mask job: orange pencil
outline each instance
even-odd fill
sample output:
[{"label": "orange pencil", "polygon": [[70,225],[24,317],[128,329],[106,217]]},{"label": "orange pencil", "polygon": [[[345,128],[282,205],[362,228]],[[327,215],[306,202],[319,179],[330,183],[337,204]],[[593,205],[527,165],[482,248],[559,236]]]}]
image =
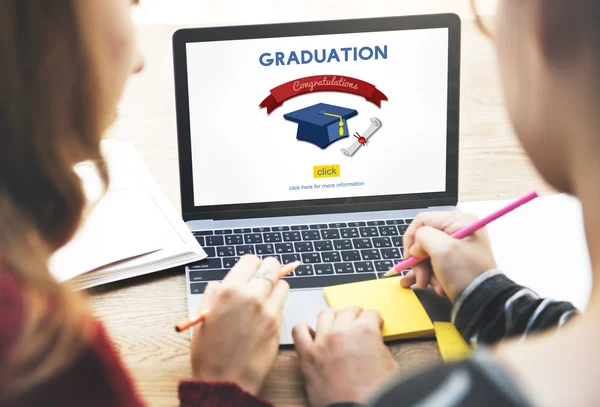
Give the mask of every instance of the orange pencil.
[{"label": "orange pencil", "polygon": [[[204,320],[209,311],[210,310],[205,311],[200,313],[191,319],[187,319],[175,325],[175,332],[181,332],[188,329],[194,325],[198,324]],[[289,263],[283,266],[279,275],[279,278],[282,278],[290,273],[301,264],[300,260],[295,262]]]}]

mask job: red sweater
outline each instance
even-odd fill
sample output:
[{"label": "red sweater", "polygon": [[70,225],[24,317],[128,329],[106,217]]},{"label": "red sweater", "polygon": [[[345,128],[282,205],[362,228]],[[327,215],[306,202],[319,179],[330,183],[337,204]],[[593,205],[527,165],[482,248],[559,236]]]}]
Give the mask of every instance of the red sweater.
[{"label": "red sweater", "polygon": [[[76,406],[96,407],[105,406],[117,407],[122,406],[145,406],[144,402],[136,392],[131,378],[123,364],[101,323],[97,321],[99,332],[67,370],[61,372],[17,401],[10,402],[1,406],[59,406],[63,407]],[[25,311],[24,304],[23,291],[16,274],[0,259],[0,370],[6,371],[4,364],[15,345],[22,325]],[[178,392],[181,406],[189,407],[196,406],[225,406],[271,407],[271,404],[243,391],[240,387],[233,383],[212,383],[187,380],[180,382]],[[0,383],[0,395],[2,392],[2,383]]]}]

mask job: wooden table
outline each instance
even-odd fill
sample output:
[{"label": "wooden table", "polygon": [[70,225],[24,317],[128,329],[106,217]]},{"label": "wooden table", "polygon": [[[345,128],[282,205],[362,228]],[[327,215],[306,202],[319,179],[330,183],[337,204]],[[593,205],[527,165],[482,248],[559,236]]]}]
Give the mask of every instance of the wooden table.
[{"label": "wooden table", "polygon": [[[105,286],[89,291],[92,309],[106,325],[133,376],[142,395],[152,406],[173,406],[178,404],[176,391],[178,380],[190,377],[189,351],[190,341],[188,335],[175,334],[172,323],[187,317],[185,277],[180,268]],[[492,45],[478,33],[469,15],[465,15],[464,2],[443,2],[444,6],[450,3],[459,4],[463,20],[463,45],[461,93],[460,168],[460,201],[514,198],[534,188],[542,192],[551,191],[537,175],[515,138],[505,113]],[[146,70],[128,84],[121,107],[121,118],[110,131],[113,137],[132,142],[175,207],[179,210],[179,193],[171,48],[171,35],[178,26],[150,25],[140,27],[143,48],[146,55]],[[297,406],[306,405],[294,350],[280,351],[273,373],[265,385],[262,395],[279,406]],[[392,344],[391,348],[404,373],[441,359],[435,341],[420,340]],[[443,4],[438,0],[431,0],[427,4]]]}]

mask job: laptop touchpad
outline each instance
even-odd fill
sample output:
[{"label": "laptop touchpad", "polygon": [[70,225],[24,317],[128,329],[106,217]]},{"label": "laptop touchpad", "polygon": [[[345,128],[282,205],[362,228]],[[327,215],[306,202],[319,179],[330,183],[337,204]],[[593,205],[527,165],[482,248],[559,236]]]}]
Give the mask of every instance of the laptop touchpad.
[{"label": "laptop touchpad", "polygon": [[288,341],[283,342],[292,343],[291,331],[295,325],[302,323],[308,323],[314,330],[316,327],[316,321],[319,312],[329,306],[324,296],[322,288],[317,290],[295,291],[293,290],[289,292],[284,308],[284,316],[283,320],[285,332],[289,336]]}]

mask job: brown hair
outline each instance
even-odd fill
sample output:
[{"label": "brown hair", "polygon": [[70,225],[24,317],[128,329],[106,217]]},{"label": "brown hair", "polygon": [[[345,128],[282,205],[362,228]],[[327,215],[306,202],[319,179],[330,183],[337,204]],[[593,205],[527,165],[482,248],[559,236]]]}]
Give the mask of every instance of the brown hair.
[{"label": "brown hair", "polygon": [[80,0],[27,1],[10,0],[0,2],[0,136],[0,259],[11,267],[24,291],[24,319],[15,346],[7,360],[0,361],[0,396],[17,397],[43,382],[71,362],[91,334],[80,296],[73,293],[66,286],[57,284],[48,271],[47,264],[50,254],[69,241],[79,226],[87,202],[80,179],[74,171],[74,165],[80,161],[94,160],[106,187],[109,178],[100,153],[100,142],[103,123],[99,122],[103,91],[98,79],[99,59],[90,53],[91,41],[86,35],[79,11]]}]

